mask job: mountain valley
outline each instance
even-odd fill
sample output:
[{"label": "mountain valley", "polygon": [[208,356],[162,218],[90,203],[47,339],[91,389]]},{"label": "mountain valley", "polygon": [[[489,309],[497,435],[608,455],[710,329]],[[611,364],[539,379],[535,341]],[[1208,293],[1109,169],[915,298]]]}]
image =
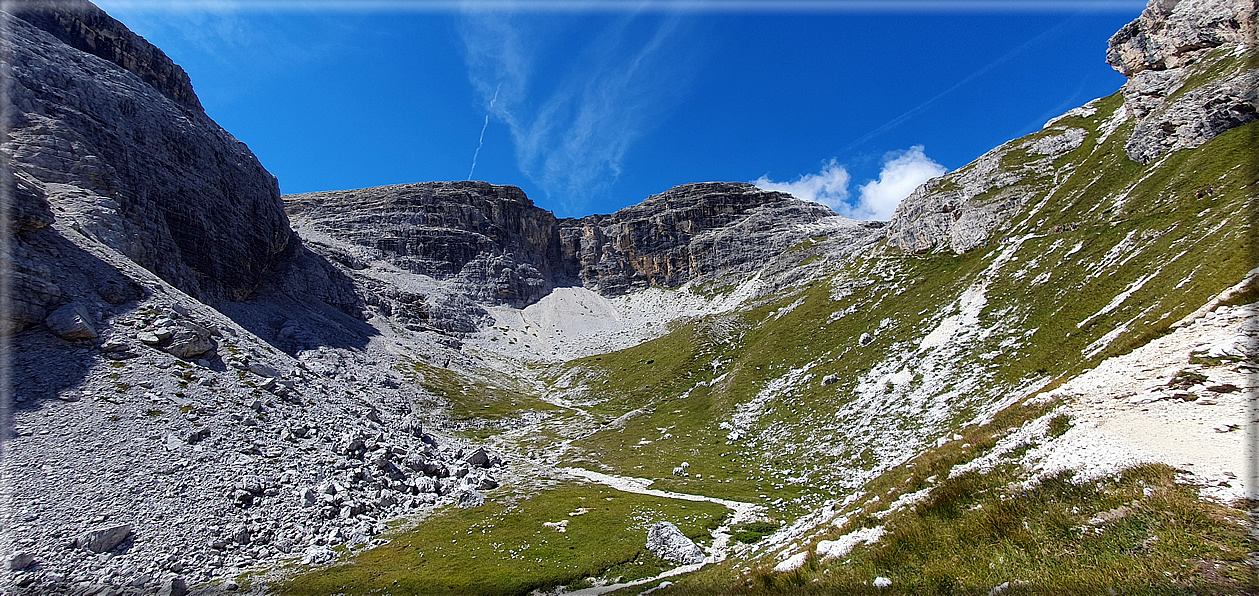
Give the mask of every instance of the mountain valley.
[{"label": "mountain valley", "polygon": [[813,202],[739,182],[683,183],[612,214],[557,219],[512,185],[441,181],[286,196],[253,153],[205,114],[185,73],[158,49],[85,0],[70,0],[4,12],[8,104],[4,334],[8,396],[3,447],[5,594],[825,594],[1256,593],[1259,544],[1255,429],[1259,421],[1259,276],[1254,227],[1259,207],[1259,48],[1252,0],[1156,0],[1111,39],[1107,59],[1129,82],[914,190],[888,222],[851,220]]}]

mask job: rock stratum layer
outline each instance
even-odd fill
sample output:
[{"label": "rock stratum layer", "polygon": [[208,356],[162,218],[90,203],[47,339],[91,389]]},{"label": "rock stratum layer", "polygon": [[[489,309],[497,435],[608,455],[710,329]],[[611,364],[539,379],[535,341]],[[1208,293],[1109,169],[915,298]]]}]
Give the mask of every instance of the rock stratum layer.
[{"label": "rock stratum layer", "polygon": [[482,304],[530,305],[558,286],[580,285],[609,296],[655,286],[674,287],[698,278],[747,269],[808,236],[808,225],[837,216],[826,207],[742,183],[698,183],[679,186],[609,215],[594,215],[578,219],[560,219],[534,205],[519,188],[478,182],[434,182],[284,196],[296,228],[316,249],[354,275],[377,263],[447,283],[458,293]]}]

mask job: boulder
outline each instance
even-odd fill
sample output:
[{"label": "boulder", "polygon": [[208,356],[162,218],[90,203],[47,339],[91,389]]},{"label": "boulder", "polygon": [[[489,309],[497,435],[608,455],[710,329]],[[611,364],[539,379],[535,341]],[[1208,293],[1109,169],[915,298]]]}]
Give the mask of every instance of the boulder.
[{"label": "boulder", "polygon": [[456,494],[456,505],[460,508],[471,508],[483,506],[485,502],[485,496],[477,490],[465,490]]},{"label": "boulder", "polygon": [[31,565],[34,561],[34,555],[25,551],[19,551],[11,554],[5,560],[7,569],[11,571],[15,571],[23,569]]},{"label": "boulder", "polygon": [[662,521],[651,526],[648,533],[646,548],[651,552],[662,559],[683,565],[695,564],[703,562],[705,558],[703,551],[690,539],[686,536],[673,524],[669,522]]},{"label": "boulder", "polygon": [[162,583],[157,593],[157,596],[185,596],[188,592],[187,586],[185,580],[181,578],[170,578]]},{"label": "boulder", "polygon": [[97,553],[104,553],[112,550],[124,541],[132,532],[132,524],[128,523],[98,528],[84,532],[74,542],[75,546]]},{"label": "boulder", "polygon": [[476,450],[464,457],[464,462],[472,466],[481,467],[489,467],[490,463],[490,459],[484,448],[478,447]]},{"label": "boulder", "polygon": [[216,345],[212,337],[212,333],[209,329],[188,321],[181,321],[173,330],[168,344],[162,350],[173,356],[186,360],[195,360],[215,350]]},{"label": "boulder", "polygon": [[45,324],[54,335],[69,341],[79,341],[95,339],[98,335],[91,322],[93,318],[82,304],[76,302],[72,302],[55,309],[45,320]]}]

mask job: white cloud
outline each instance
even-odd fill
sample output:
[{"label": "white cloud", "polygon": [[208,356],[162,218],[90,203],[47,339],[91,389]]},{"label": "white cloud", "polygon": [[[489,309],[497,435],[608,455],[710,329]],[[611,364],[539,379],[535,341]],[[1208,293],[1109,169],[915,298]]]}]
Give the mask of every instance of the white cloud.
[{"label": "white cloud", "polygon": [[820,173],[803,175],[793,182],[774,182],[764,175],[751,183],[762,189],[786,192],[800,199],[821,203],[838,211],[846,207],[849,194],[848,188],[851,178],[847,170],[834,159],[824,164]]},{"label": "white cloud", "polygon": [[849,213],[842,214],[858,219],[888,220],[898,204],[924,182],[945,173],[947,169],[925,155],[923,146],[917,145],[903,152],[886,156],[878,180],[870,181],[859,187],[859,200]]},{"label": "white cloud", "polygon": [[861,220],[889,220],[899,203],[925,181],[946,173],[947,169],[925,155],[924,146],[916,145],[904,151],[890,153],[885,156],[878,179],[869,181],[859,186],[856,201],[851,201],[849,187],[851,176],[834,158],[827,162],[819,173],[803,175],[793,182],[774,182],[763,176],[752,183],[761,189],[783,191],[801,199],[825,204],[841,215]]}]

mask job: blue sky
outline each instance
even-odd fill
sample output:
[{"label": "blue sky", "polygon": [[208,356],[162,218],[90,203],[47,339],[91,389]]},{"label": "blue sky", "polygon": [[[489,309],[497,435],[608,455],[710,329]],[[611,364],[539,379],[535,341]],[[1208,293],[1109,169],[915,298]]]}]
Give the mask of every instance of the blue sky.
[{"label": "blue sky", "polygon": [[129,0],[98,0],[98,5],[164,50],[187,71],[209,115],[251,147],[288,193],[467,178],[520,186],[538,205],[564,217],[611,212],[678,184],[712,180],[750,181],[828,203],[842,214],[885,220],[896,201],[927,177],[958,168],[1004,141],[1038,130],[1048,118],[1118,89],[1124,79],[1105,63],[1106,41],[1118,28],[1138,15],[1144,2],[898,1],[713,2],[518,3],[387,1],[355,2],[213,0],[193,4]]}]

